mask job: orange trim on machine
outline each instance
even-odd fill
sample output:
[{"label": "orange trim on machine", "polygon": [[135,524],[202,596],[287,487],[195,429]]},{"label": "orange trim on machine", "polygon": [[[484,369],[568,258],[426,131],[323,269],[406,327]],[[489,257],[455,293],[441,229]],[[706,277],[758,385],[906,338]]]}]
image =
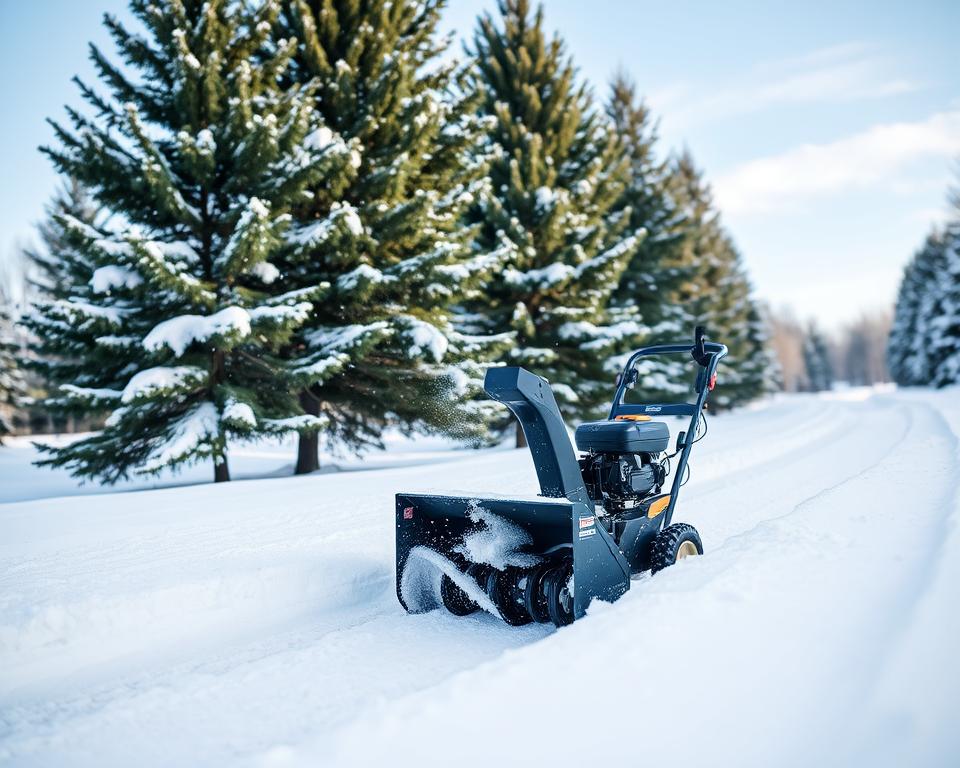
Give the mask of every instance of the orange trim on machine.
[{"label": "orange trim on machine", "polygon": [[670,501],[670,495],[668,494],[653,501],[648,508],[647,513],[647,518],[652,518],[662,513],[667,507]]},{"label": "orange trim on machine", "polygon": [[652,417],[648,415],[618,415],[614,420],[621,421],[632,421],[641,422],[650,421]]}]

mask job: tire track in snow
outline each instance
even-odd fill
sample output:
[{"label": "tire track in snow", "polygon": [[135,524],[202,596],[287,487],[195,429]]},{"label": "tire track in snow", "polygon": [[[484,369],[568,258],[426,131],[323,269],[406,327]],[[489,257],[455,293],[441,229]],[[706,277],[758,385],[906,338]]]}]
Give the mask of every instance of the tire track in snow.
[{"label": "tire track in snow", "polygon": [[[819,500],[831,494],[844,485],[855,482],[884,462],[894,453],[901,449],[903,440],[911,431],[914,425],[914,416],[912,411],[907,411],[907,417],[900,433],[890,440],[888,445],[880,449],[880,454],[869,458],[867,464],[852,473],[848,474],[795,503],[792,508],[779,514],[762,518],[751,528],[733,535],[738,536],[749,536],[757,527],[800,512],[803,508],[816,504]],[[815,454],[807,454],[810,463],[820,463],[820,457]],[[742,487],[750,484],[749,477],[738,481]],[[862,441],[863,435],[851,435],[851,440]],[[796,470],[797,462],[786,464],[792,471]],[[728,488],[713,490],[713,493],[728,492]],[[871,441],[871,450],[881,443]],[[888,437],[886,430],[882,430],[884,439]],[[841,433],[849,435],[848,430],[844,429]],[[776,465],[780,464],[782,460],[777,460]],[[831,448],[836,451],[836,444]],[[768,475],[765,479],[770,480]]]},{"label": "tire track in snow", "polygon": [[[697,526],[707,548],[722,546],[730,537],[738,535],[763,522],[789,513],[795,506],[824,491],[824,483],[831,487],[844,483],[888,456],[890,452],[897,450],[898,443],[909,428],[909,423],[903,426],[899,434],[890,435],[890,429],[875,418],[866,420],[869,438],[866,448],[863,431],[851,429],[851,423],[859,423],[870,407],[857,403],[859,414],[846,414],[844,419],[836,421],[836,428],[827,434],[817,434],[816,439],[822,446],[821,450],[811,450],[808,444],[794,446],[787,452],[759,462],[742,472],[733,472],[682,493],[678,508],[678,520],[685,520]],[[900,412],[891,407],[881,409],[881,415],[892,415],[900,419]],[[860,462],[859,468],[851,473],[850,462]],[[824,461],[826,452],[833,457],[833,461]]]},{"label": "tire track in snow", "polygon": [[[910,642],[917,644],[918,626],[933,613],[955,610],[955,605],[945,604],[941,595],[940,606],[933,607],[939,577],[944,569],[957,566],[947,561],[952,535],[957,536],[960,507],[960,437],[941,412],[926,401],[917,400],[910,403],[924,411],[936,422],[950,450],[933,455],[943,456],[943,469],[948,478],[947,489],[929,530],[926,555],[920,560],[924,565],[905,586],[904,603],[882,647],[878,649],[874,673],[868,680],[858,701],[859,706],[834,753],[849,763],[866,754],[870,764],[892,768],[907,764],[931,764],[939,760],[939,755],[955,754],[960,742],[954,727],[936,722],[937,705],[917,693],[917,686],[936,684],[929,677],[939,678],[944,690],[932,692],[944,711],[955,711],[960,701],[959,675],[937,667],[931,659],[920,656]],[[935,634],[949,632],[945,616]],[[920,635],[919,644],[930,647],[931,640]],[[891,738],[891,728],[900,738]]]}]

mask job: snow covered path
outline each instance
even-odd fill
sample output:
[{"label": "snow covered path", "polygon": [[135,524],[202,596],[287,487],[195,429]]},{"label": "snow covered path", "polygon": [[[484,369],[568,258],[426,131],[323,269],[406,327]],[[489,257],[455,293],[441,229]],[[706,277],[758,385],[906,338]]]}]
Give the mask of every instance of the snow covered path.
[{"label": "snow covered path", "polygon": [[705,765],[954,765],[960,757],[960,738],[951,721],[960,704],[960,666],[954,660],[960,575],[958,391],[825,398],[788,397],[761,408],[711,419],[709,436],[696,448],[678,516],[699,527],[707,554],[635,584],[619,603],[593,607],[586,619],[560,632],[542,626],[511,629],[489,616],[405,615],[393,596],[393,492],[441,489],[533,493],[537,482],[526,452],[455,452],[439,462],[359,472],[20,502],[0,506],[0,765],[441,765],[642,763],[653,760]]}]

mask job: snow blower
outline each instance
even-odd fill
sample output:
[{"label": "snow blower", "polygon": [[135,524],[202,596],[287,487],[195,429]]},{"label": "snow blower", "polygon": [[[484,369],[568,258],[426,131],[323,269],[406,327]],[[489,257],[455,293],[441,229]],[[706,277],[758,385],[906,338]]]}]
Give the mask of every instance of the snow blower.
[{"label": "snow blower", "polygon": [[[582,617],[593,598],[613,602],[629,589],[632,576],[648,571],[655,573],[687,556],[702,554],[702,542],[693,525],[672,522],[681,486],[688,478],[688,459],[693,446],[705,433],[704,409],[715,385],[718,362],[728,353],[723,344],[705,341],[703,327],[696,327],[694,344],[674,344],[643,347],[632,354],[616,381],[616,390],[608,420],[584,423],[575,430],[575,445],[582,455],[577,459],[549,382],[520,367],[489,368],[484,385],[487,395],[507,406],[520,422],[535,464],[542,495],[529,498],[398,493],[396,497],[397,597],[408,612],[421,612],[442,606],[460,617],[484,608],[512,625],[551,621],[560,627]],[[695,402],[628,403],[639,378],[638,364],[646,357],[689,353],[696,365]],[[689,429],[680,432],[670,454],[668,425],[654,417],[690,416]],[[670,472],[670,460],[679,454],[669,493],[661,493]]]}]

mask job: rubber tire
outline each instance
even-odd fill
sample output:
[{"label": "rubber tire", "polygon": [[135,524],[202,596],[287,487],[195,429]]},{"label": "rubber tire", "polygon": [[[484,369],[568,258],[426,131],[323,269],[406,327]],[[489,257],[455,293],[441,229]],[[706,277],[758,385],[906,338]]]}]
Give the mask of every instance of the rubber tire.
[{"label": "rubber tire", "polygon": [[459,617],[470,615],[479,609],[478,605],[472,601],[464,591],[454,583],[450,577],[444,574],[441,579],[440,590],[441,600],[445,608],[452,614]]},{"label": "rubber tire", "polygon": [[573,623],[575,617],[571,606],[569,611],[564,609],[561,600],[562,593],[568,583],[571,573],[570,566],[561,566],[550,571],[543,579],[543,587],[550,617],[556,627],[562,627]]},{"label": "rubber tire", "polygon": [[511,584],[516,582],[519,575],[517,569],[508,568],[505,572],[492,569],[487,578],[486,585],[486,591],[488,596],[497,608],[502,619],[511,626],[522,626],[530,623],[532,619],[523,606],[514,600],[510,599]]},{"label": "rubber tire", "polygon": [[546,623],[551,621],[549,610],[544,589],[544,578],[553,566],[546,564],[540,564],[526,573],[527,580],[524,592],[524,605],[528,613],[532,616],[533,620],[539,623]]},{"label": "rubber tire", "polygon": [[698,556],[703,554],[703,545],[698,532],[693,526],[685,523],[676,523],[669,526],[658,534],[651,543],[649,560],[651,573],[654,574],[676,563],[679,547],[685,542],[691,542],[696,546]]}]

